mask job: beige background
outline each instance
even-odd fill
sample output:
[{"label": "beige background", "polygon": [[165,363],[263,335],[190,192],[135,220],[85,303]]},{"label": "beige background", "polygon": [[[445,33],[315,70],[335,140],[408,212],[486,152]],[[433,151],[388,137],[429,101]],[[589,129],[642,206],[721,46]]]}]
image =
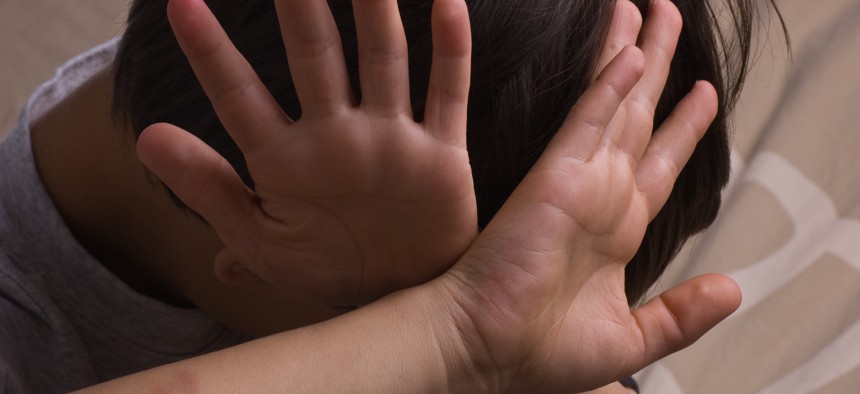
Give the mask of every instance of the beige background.
[{"label": "beige background", "polygon": [[675,394],[680,393],[860,393],[860,177],[860,3],[856,0],[778,0],[794,44],[791,64],[774,25],[760,34],[763,42],[760,59],[748,83],[737,117],[735,134],[734,187],[728,191],[719,221],[702,237],[690,244],[663,280],[664,286],[706,272],[725,272],[738,281],[745,297],[740,311],[692,347],[661,362],[640,375],[645,393]]},{"label": "beige background", "polygon": [[6,134],[17,121],[20,109],[34,89],[52,76],[56,68],[75,55],[120,33],[124,22],[127,0],[96,0],[74,1],[44,0],[0,0],[0,90],[0,135]]},{"label": "beige background", "polygon": [[[689,245],[662,281],[664,287],[684,278],[706,272],[725,272],[740,282],[746,298],[740,312],[689,349],[671,357],[639,375],[645,393],[851,393],[860,391],[860,181],[860,78],[860,0],[780,0],[794,45],[794,59],[790,68],[777,30],[759,34],[765,44],[755,71],[751,76],[736,121],[734,185],[727,193],[723,212],[712,230]],[[126,1],[94,0],[67,2],[52,0],[0,0],[0,85],[3,91],[0,103],[0,135],[11,129],[27,96],[64,61],[120,32]]]}]

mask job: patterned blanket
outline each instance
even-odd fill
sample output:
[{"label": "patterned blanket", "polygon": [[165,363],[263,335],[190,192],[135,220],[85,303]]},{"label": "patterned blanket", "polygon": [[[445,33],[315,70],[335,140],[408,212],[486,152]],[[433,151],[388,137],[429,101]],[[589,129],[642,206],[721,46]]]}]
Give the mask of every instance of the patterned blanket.
[{"label": "patterned blanket", "polygon": [[740,283],[745,297],[741,308],[735,315],[690,348],[655,365],[639,375],[645,393],[860,393],[860,2],[853,0],[778,0],[790,32],[793,54],[790,62],[775,21],[759,35],[763,41],[759,60],[745,91],[736,121],[733,184],[727,195],[721,216],[710,230],[687,247],[663,281],[663,286],[706,272],[725,272]]}]

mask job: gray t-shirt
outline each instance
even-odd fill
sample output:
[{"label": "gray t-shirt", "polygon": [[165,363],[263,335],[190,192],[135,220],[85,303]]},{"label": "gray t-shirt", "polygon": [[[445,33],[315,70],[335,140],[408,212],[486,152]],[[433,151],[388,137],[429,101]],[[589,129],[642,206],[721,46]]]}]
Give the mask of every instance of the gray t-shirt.
[{"label": "gray t-shirt", "polygon": [[135,292],[107,270],[81,246],[67,228],[45,189],[35,168],[30,139],[30,124],[95,73],[110,64],[116,52],[116,41],[111,41],[82,55],[63,66],[54,78],[41,87],[30,99],[15,130],[0,143],[0,390],[4,393],[53,393],[70,391],[134,372],[205,353],[239,343],[245,338],[194,309],[183,309],[169,306]]}]

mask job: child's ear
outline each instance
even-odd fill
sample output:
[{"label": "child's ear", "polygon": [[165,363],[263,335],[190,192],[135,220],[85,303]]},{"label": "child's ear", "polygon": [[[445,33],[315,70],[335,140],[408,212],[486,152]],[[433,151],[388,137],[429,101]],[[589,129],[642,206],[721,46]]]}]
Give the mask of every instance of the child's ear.
[{"label": "child's ear", "polygon": [[222,282],[228,285],[239,286],[256,282],[260,280],[256,275],[247,269],[225,248],[220,251],[216,257],[214,263],[215,276]]}]

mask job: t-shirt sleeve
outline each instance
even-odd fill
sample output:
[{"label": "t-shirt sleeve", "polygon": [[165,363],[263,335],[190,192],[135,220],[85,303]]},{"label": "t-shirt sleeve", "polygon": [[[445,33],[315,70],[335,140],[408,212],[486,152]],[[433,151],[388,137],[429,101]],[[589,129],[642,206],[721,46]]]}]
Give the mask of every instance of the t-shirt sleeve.
[{"label": "t-shirt sleeve", "polygon": [[[68,333],[73,332],[61,316],[50,311],[52,305],[39,302],[39,296],[33,291],[27,291],[21,283],[22,279],[5,270],[0,270],[0,393],[54,393],[65,392],[84,386],[91,379],[86,360],[80,360],[80,345],[75,337]],[[4,258],[0,254],[0,264]]]}]

